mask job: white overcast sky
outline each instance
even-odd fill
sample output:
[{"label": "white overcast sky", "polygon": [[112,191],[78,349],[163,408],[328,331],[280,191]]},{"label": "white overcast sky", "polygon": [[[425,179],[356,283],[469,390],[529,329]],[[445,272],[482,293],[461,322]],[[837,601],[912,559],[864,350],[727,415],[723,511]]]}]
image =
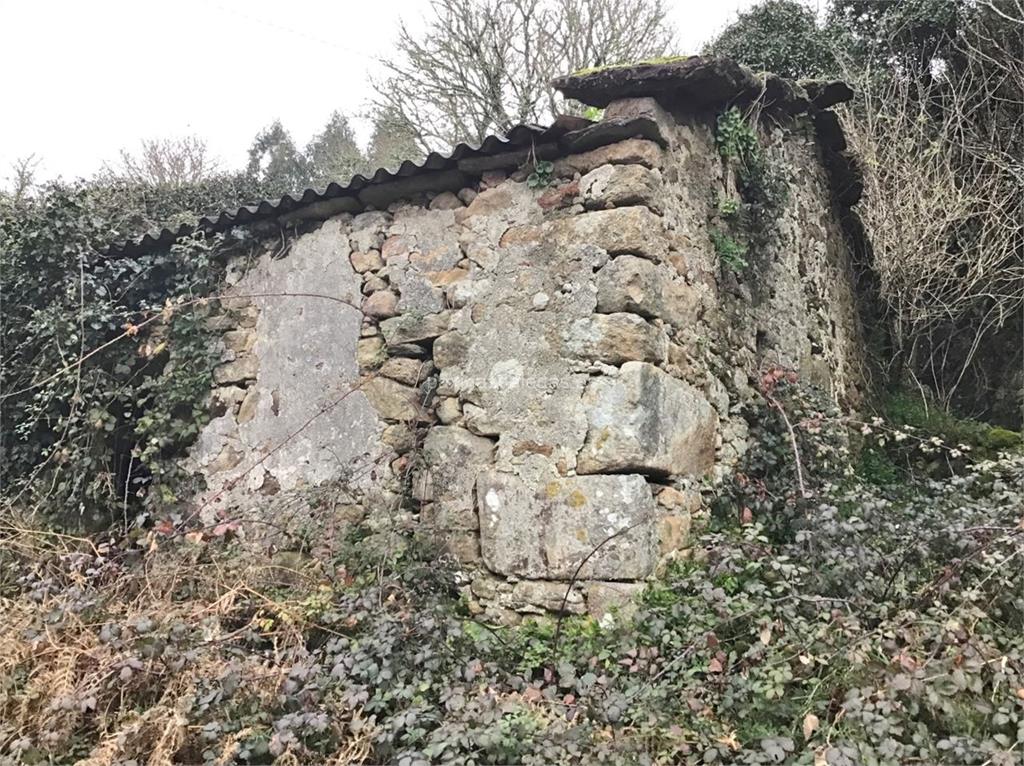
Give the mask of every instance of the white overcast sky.
[{"label": "white overcast sky", "polygon": [[[376,59],[389,56],[399,18],[416,28],[429,10],[429,0],[306,0],[302,2],[215,0],[0,0],[0,186],[6,185],[12,160],[34,153],[41,159],[40,178],[88,176],[117,157],[121,148],[137,149],[140,139],[197,135],[206,139],[213,153],[227,167],[240,167],[255,132],[278,117],[300,145],[307,141],[336,109],[357,118],[370,96],[369,75],[376,71]],[[754,0],[669,0],[681,53],[694,52]],[[365,121],[354,120],[359,137],[365,141],[370,131]]]}]

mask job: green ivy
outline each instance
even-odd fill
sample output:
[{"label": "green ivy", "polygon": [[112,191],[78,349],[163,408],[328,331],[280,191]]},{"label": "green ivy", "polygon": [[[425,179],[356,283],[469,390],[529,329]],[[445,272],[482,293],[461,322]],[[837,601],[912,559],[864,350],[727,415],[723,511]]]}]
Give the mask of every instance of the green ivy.
[{"label": "green ivy", "polygon": [[737,107],[732,107],[717,117],[716,142],[720,155],[727,160],[736,159],[744,163],[754,160],[760,152],[760,148],[755,130]]},{"label": "green ivy", "polygon": [[718,37],[705,48],[708,53],[733,59],[750,67],[755,71],[768,71],[790,78],[818,77],[835,73],[838,68],[835,56],[836,47],[830,30],[819,28],[814,8],[793,0],[763,0],[738,15],[738,19],[724,29]]},{"label": "green ivy", "polygon": [[551,183],[554,166],[551,161],[543,160],[539,160],[534,164],[534,168],[527,178],[527,186],[532,189],[546,187]]},{"label": "green ivy", "polygon": [[758,139],[756,128],[737,107],[732,107],[718,116],[715,135],[717,148],[722,158],[737,167],[740,183],[740,190],[747,203],[762,208],[766,211],[776,210],[784,204],[788,196],[788,189],[783,178],[768,161]]},{"label": "green ivy", "polygon": [[709,233],[720,263],[726,268],[735,273],[741,272],[749,265],[745,257],[747,253],[747,247],[732,237],[728,232],[718,229],[714,229]]},{"label": "green ivy", "polygon": [[[3,457],[0,473],[5,501],[15,508],[41,511],[67,525],[93,527],[134,516],[144,505],[175,499],[170,487],[176,462],[203,422],[202,404],[208,394],[213,364],[210,335],[194,312],[194,299],[216,292],[222,270],[213,254],[220,242],[197,236],[165,249],[134,257],[109,257],[103,250],[112,240],[136,233],[138,226],[151,223],[154,206],[167,216],[181,198],[191,205],[202,192],[189,195],[179,189],[160,194],[117,185],[54,185],[17,205],[0,199],[0,244],[3,291],[2,341]],[[214,198],[224,190],[215,185],[206,192]]]}]

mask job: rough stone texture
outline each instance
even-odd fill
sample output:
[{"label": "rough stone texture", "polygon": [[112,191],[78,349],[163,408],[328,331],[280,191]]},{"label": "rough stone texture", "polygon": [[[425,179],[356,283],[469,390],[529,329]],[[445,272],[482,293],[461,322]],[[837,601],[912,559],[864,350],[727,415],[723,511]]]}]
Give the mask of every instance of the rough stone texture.
[{"label": "rough stone texture", "polygon": [[372,293],[363,301],[362,308],[363,312],[368,316],[380,318],[392,317],[396,315],[398,306],[398,297],[393,292],[386,290],[379,290]]},{"label": "rough stone texture", "polygon": [[457,397],[443,397],[437,407],[437,411],[438,419],[444,424],[450,424],[455,422],[462,417],[462,410]]},{"label": "rough stone texture", "polygon": [[661,133],[666,136],[674,129],[675,123],[671,115],[652,97],[630,97],[613,101],[608,104],[604,111],[603,119],[612,119],[610,120],[645,118],[650,120],[658,125]]},{"label": "rough stone texture", "polygon": [[[426,275],[430,272],[442,271],[456,267],[462,257],[454,222],[454,212],[450,209],[425,210],[414,206],[402,206],[395,213],[382,250],[387,266],[381,271],[399,291],[398,312],[420,314],[440,312],[444,307],[443,291],[432,284]],[[459,207],[463,204],[456,199]]]},{"label": "rough stone texture", "polygon": [[363,273],[369,271],[374,271],[384,266],[384,262],[379,251],[375,250],[371,250],[363,252],[356,251],[349,256],[354,270],[358,273]]},{"label": "rough stone texture", "polygon": [[660,168],[665,160],[665,153],[657,143],[645,139],[631,138],[584,152],[573,154],[557,160],[553,163],[553,175],[557,177],[571,176],[575,173],[586,174],[599,167],[606,165],[635,164],[650,168]]},{"label": "rough stone texture", "polygon": [[236,411],[240,404],[247,395],[247,390],[241,387],[232,385],[224,385],[226,386],[214,389],[211,396],[211,409],[219,415],[222,415],[226,410]]},{"label": "rough stone texture", "polygon": [[566,339],[566,351],[571,357],[613,365],[619,365],[629,361],[663,362],[667,359],[668,340],[663,330],[651,324],[637,314],[617,313],[613,314],[596,314],[588,318],[576,320],[569,329]]},{"label": "rough stone texture", "polygon": [[251,386],[246,392],[239,406],[236,417],[237,422],[241,425],[250,422],[256,415],[260,397],[260,389],[255,386]]},{"label": "rough stone texture", "polygon": [[405,421],[424,420],[429,419],[429,413],[421,406],[422,396],[416,388],[385,377],[376,377],[366,382],[361,389],[366,398],[381,417],[390,420]]},{"label": "rough stone texture", "polygon": [[429,206],[431,210],[454,210],[463,207],[463,203],[456,194],[450,191],[440,193],[432,199]]},{"label": "rough stone texture", "polygon": [[851,100],[854,95],[852,88],[845,82],[837,80],[822,80],[806,79],[797,82],[805,91],[815,107],[823,110],[840,103]]},{"label": "rough stone texture", "polygon": [[598,209],[637,205],[644,205],[656,211],[660,210],[660,199],[662,181],[660,173],[656,170],[650,170],[638,165],[609,165],[599,167],[588,173],[580,179],[578,188],[588,209]]},{"label": "rough stone texture", "polygon": [[527,245],[543,241],[555,247],[564,248],[578,247],[582,244],[589,244],[605,250],[609,255],[634,254],[657,262],[664,259],[668,251],[668,243],[662,219],[644,207],[634,206],[594,212],[553,220],[539,226],[518,227],[509,229],[500,242],[504,246]]},{"label": "rough stone texture", "polygon": [[409,451],[416,446],[416,433],[414,429],[403,423],[404,424],[393,424],[386,427],[383,432],[381,437],[382,443],[389,445],[396,453],[404,453]]},{"label": "rough stone texture", "polygon": [[434,371],[434,364],[428,360],[420,360],[411,358],[395,357],[387,360],[380,366],[380,375],[410,386],[416,386],[425,381]]},{"label": "rough stone texture", "polygon": [[631,312],[650,318],[659,318],[676,327],[692,326],[696,321],[700,312],[702,300],[699,292],[674,273],[670,267],[657,265],[645,259],[627,255],[623,255],[612,260],[597,273],[597,310],[604,313]]},{"label": "rough stone texture", "polygon": [[256,339],[256,333],[249,329],[241,329],[239,330],[232,330],[224,333],[223,340],[226,348],[236,354],[246,353],[250,351]]},{"label": "rough stone texture", "polygon": [[631,605],[636,596],[640,594],[645,586],[641,583],[612,582],[592,581],[585,584],[586,602],[586,611],[593,617],[599,620],[605,619],[613,613],[624,618],[628,618],[634,610]]},{"label": "rough stone texture", "polygon": [[258,359],[253,356],[249,356],[222,364],[214,369],[214,382],[220,385],[235,383],[242,383],[256,378],[259,364]]},{"label": "rough stone texture", "polygon": [[357,343],[357,350],[356,357],[359,367],[367,369],[379,366],[383,359],[384,340],[379,336],[373,336],[371,337],[361,338]]},{"label": "rough stone texture", "polygon": [[688,544],[692,518],[689,514],[667,514],[660,517],[658,523],[658,537],[659,553],[664,556],[684,548]]},{"label": "rough stone texture", "polygon": [[593,106],[603,107],[618,99],[651,96],[683,101],[692,109],[705,108],[744,98],[754,98],[761,89],[761,82],[751,71],[728,59],[692,56],[663,63],[605,67],[559,78],[552,83],[565,96]]},{"label": "rough stone texture", "polygon": [[658,492],[656,498],[659,505],[670,511],[685,514],[693,514],[699,509],[701,502],[700,494],[693,490],[681,491],[672,487],[665,487]]},{"label": "rough stone texture", "polygon": [[714,456],[716,417],[714,411],[701,394],[652,365],[641,362],[626,362],[616,377],[604,376],[592,379],[584,395],[583,406],[588,418],[588,431],[586,441],[577,461],[577,471],[581,473],[638,472],[666,475],[699,475],[710,469]]},{"label": "rough stone texture", "polygon": [[[574,319],[588,318],[594,309],[593,271],[607,260],[604,250],[563,240],[553,241],[542,230],[536,240],[523,245],[502,245],[494,269],[488,273],[488,286],[453,318],[452,330],[436,339],[433,348],[434,360],[441,372],[441,392],[466,401],[463,410],[467,427],[479,434],[498,435],[498,464],[511,466],[514,444],[525,441],[552,445],[552,463],[572,467],[586,431],[586,418],[578,406],[587,377],[584,368],[575,366],[564,350],[564,335]],[[535,310],[534,299],[540,293],[549,297],[545,310]],[[531,268],[531,264],[544,264],[544,268]]]},{"label": "rough stone texture", "polygon": [[391,219],[390,215],[382,211],[373,211],[359,214],[353,219],[349,236],[350,245],[353,252],[366,252],[379,249],[384,239],[382,232]]},{"label": "rough stone texture", "polygon": [[559,582],[522,581],[515,584],[509,599],[512,606],[520,611],[526,612],[564,614],[583,614],[585,610],[583,597],[577,589],[568,590],[566,584]]},{"label": "rough stone texture", "polygon": [[399,317],[390,318],[380,323],[380,329],[388,344],[399,344],[415,342],[436,338],[447,330],[450,324],[451,316],[450,312],[440,312],[433,314],[422,315],[416,314],[406,314]]},{"label": "rough stone texture", "polygon": [[[336,301],[308,298],[238,300],[207,321],[221,336],[210,415],[190,460],[210,486],[211,514],[232,504],[269,513],[290,529],[294,513],[324,524],[308,501],[313,489],[344,496],[345,516],[384,526],[401,507],[438,536],[467,571],[469,610],[502,623],[514,623],[522,612],[558,611],[575,568],[604,540],[621,531],[588,560],[564,610],[604,617],[610,605],[634,594],[660,561],[684,554],[702,500],[692,486],[713,466],[712,481],[734,470],[750,439],[743,406],[757,399],[751,383],[766,365],[789,366],[845,402],[855,401],[864,379],[851,269],[836,215],[835,177],[822,164],[843,149],[827,115],[793,116],[824,89],[806,91],[778,78],[750,79],[744,70],[703,60],[670,71],[617,72],[586,81],[608,94],[628,79],[632,94],[611,100],[601,124],[565,123],[563,135],[539,142],[535,156],[552,159],[554,183],[542,190],[528,187],[529,153],[520,144],[503,154],[461,157],[456,175],[434,169],[390,184],[384,210],[334,216],[315,231],[295,237],[286,257],[275,261],[277,239],[255,260],[233,258],[228,270],[235,294],[282,293],[321,294],[362,306],[362,313]],[[735,170],[717,154],[712,99],[755,82],[775,113],[759,137],[768,159],[788,181],[789,193],[751,249],[750,267],[736,274],[720,265],[710,233],[732,224],[717,213],[717,199],[738,196]]]},{"label": "rough stone texture", "polygon": [[490,467],[493,459],[494,441],[475,435],[466,429],[453,426],[438,426],[431,429],[423,444],[423,467],[414,479],[414,492],[420,499],[431,502],[428,515],[434,527],[443,531],[477,529],[479,525],[475,508],[475,489],[478,473]]},{"label": "rough stone texture", "polygon": [[597,546],[610,538],[583,566],[579,576],[596,579],[639,579],[647,576],[654,567],[653,543],[656,521],[655,505],[646,481],[639,475],[572,477],[560,478],[533,471],[528,478],[492,471],[480,475],[476,483],[481,531],[481,545],[484,562],[492,572],[531,578],[569,580],[584,559]]},{"label": "rough stone texture", "polygon": [[427,272],[425,276],[429,283],[437,287],[448,287],[456,283],[467,279],[470,275],[469,269],[458,267],[456,268],[431,272]]}]

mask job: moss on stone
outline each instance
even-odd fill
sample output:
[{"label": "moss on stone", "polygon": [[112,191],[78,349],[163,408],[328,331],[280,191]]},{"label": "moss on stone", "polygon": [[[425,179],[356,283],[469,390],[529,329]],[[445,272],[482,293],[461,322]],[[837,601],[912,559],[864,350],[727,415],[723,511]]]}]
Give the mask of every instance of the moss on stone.
[{"label": "moss on stone", "polygon": [[682,62],[690,59],[693,56],[685,55],[677,56],[657,57],[634,62],[621,63],[585,68],[572,72],[570,76],[576,77],[589,75],[604,71],[611,70],[628,68],[647,65],[661,65]]},{"label": "moss on stone", "polygon": [[960,417],[943,409],[936,404],[925,402],[920,395],[905,391],[899,391],[889,395],[883,408],[888,419],[895,424],[911,426],[928,434],[940,436],[948,445],[966,444],[975,450],[974,455],[980,458],[994,457],[996,452],[1010,450],[1024,446],[1021,433],[988,424],[971,418]]},{"label": "moss on stone", "polygon": [[994,450],[1005,450],[1019,448],[1024,446],[1024,438],[1021,433],[1000,427],[994,427],[989,430],[986,436],[986,446]]}]

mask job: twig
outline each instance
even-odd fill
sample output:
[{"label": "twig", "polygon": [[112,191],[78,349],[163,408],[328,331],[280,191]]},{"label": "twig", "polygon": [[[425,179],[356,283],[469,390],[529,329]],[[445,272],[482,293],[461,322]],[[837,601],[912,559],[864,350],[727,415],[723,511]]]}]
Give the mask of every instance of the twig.
[{"label": "twig", "polygon": [[807,491],[804,479],[801,458],[795,432],[790,420],[781,404],[769,391],[765,391],[764,394],[768,402],[779,411],[787,428],[795,461],[797,479],[801,497],[808,498],[811,494]]},{"label": "twig", "polygon": [[577,566],[569,581],[567,588],[560,605],[555,632],[553,637],[551,654],[552,662],[557,656],[557,652],[560,640],[562,625],[565,613],[565,608],[573,587],[582,569],[591,558],[605,545],[612,540],[629,532],[650,520],[646,517],[617,531],[604,539],[585,556]]}]

